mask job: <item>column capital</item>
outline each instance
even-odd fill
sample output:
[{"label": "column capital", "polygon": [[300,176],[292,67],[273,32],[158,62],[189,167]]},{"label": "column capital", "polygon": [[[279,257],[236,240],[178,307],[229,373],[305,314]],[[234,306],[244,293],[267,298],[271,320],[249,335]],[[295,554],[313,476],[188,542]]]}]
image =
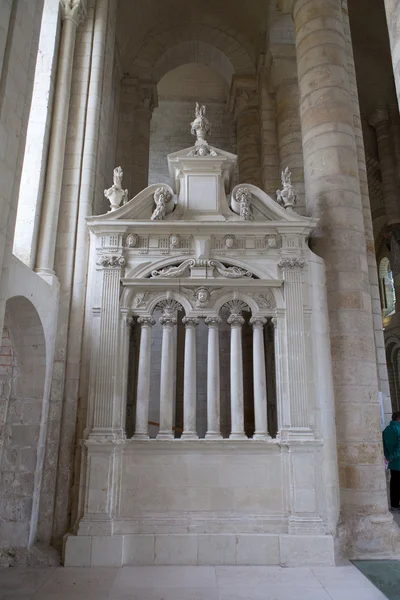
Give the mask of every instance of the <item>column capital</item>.
[{"label": "column capital", "polygon": [[267,323],[267,319],[264,317],[258,316],[256,317],[251,317],[250,321],[248,322],[252,325],[253,329],[260,328],[261,328]]},{"label": "column capital", "polygon": [[155,319],[150,316],[142,316],[137,319],[137,323],[141,325],[143,327],[153,327],[155,324]]},{"label": "column capital", "polygon": [[240,114],[249,109],[256,110],[258,106],[258,83],[255,76],[234,76],[232,82],[229,100],[229,107],[236,120]]},{"label": "column capital", "polygon": [[60,12],[62,20],[71,20],[77,27],[86,17],[87,11],[86,4],[86,0],[59,0],[60,7],[61,11]]},{"label": "column capital", "polygon": [[159,321],[162,326],[169,326],[176,325],[177,321],[177,318],[173,316],[169,315],[165,315],[160,317]]},{"label": "column capital", "polygon": [[218,327],[222,322],[222,321],[221,317],[217,316],[210,316],[205,319],[206,326],[207,325],[210,327]]},{"label": "column capital", "polygon": [[270,80],[275,91],[280,85],[290,82],[298,83],[297,70],[297,63],[296,50],[294,44],[288,45],[289,44],[281,45],[272,46],[271,51]]},{"label": "column capital", "polygon": [[231,314],[227,320],[228,324],[232,326],[233,327],[238,326],[242,326],[245,322],[245,320],[241,315],[237,314]]},{"label": "column capital", "polygon": [[195,328],[199,323],[199,319],[196,317],[184,317],[182,320],[182,322],[185,326],[187,328]]},{"label": "column capital", "polygon": [[386,107],[378,107],[374,111],[369,118],[369,123],[375,128],[381,124],[384,123],[388,123],[389,119],[389,113]]}]

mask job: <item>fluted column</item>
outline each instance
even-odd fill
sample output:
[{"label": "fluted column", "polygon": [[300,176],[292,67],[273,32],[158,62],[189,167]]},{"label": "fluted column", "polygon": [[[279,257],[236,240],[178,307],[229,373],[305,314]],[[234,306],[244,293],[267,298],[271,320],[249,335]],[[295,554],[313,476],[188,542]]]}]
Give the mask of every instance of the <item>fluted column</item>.
[{"label": "fluted column", "polygon": [[61,0],[61,17],[63,21],[61,33],[54,101],[45,184],[41,216],[41,220],[36,263],[36,270],[39,274],[52,276],[54,272],[54,263],[57,231],[60,203],[69,110],[72,73],[77,27],[84,14],[84,0]]},{"label": "fluted column", "polygon": [[169,314],[162,316],[159,320],[163,330],[162,337],[161,372],[160,397],[160,428],[156,439],[174,439],[173,426],[174,400],[175,355],[174,346],[174,328],[177,322],[176,317]]},{"label": "fluted column", "polygon": [[[340,0],[294,0],[293,13],[296,35],[296,39],[307,207],[309,214],[320,219],[312,241],[313,250],[325,260],[327,280],[329,319],[336,413],[336,420],[342,507],[341,529],[346,552],[356,553],[356,549],[368,548],[367,537],[374,538],[375,548],[385,546],[385,525],[374,523],[370,517],[386,518],[387,510],[386,484],[383,470],[377,373],[365,233],[359,178],[352,103],[348,73],[348,63]],[[368,465],[359,463],[368,438]],[[365,493],[365,478],[368,478],[368,494]]]},{"label": "fluted column", "polygon": [[383,107],[376,110],[370,118],[371,125],[375,128],[378,148],[379,159],[382,178],[382,185],[388,228],[390,232],[390,242],[391,266],[394,280],[396,296],[396,312],[399,312],[400,302],[400,207],[398,188],[399,186],[393,146],[391,138],[389,112]]},{"label": "fluted column", "polygon": [[220,428],[220,367],[219,344],[219,326],[222,321],[220,317],[206,317],[205,322],[208,326],[208,344],[207,367],[207,426],[206,439],[222,439]]},{"label": "fluted column", "polygon": [[141,326],[140,346],[139,353],[138,376],[137,388],[136,409],[136,420],[134,437],[137,439],[149,439],[148,428],[148,421],[150,394],[151,368],[151,329],[155,323],[154,319],[150,317],[139,317],[137,321]]},{"label": "fluted column", "polygon": [[253,375],[254,397],[254,405],[255,427],[254,439],[259,439],[264,440],[270,437],[268,433],[267,412],[267,398],[266,375],[264,336],[264,326],[266,323],[266,319],[262,317],[251,317],[250,322],[253,328]]},{"label": "fluted column", "polygon": [[290,404],[290,424],[289,433],[290,437],[297,436],[311,435],[309,416],[307,381],[305,335],[303,288],[302,270],[305,265],[304,259],[297,257],[281,258],[279,264],[281,268],[285,287],[286,311],[288,361],[288,381]]},{"label": "fluted column", "polygon": [[230,439],[247,439],[244,430],[244,401],[243,378],[242,336],[242,327],[245,321],[241,315],[232,313],[228,319],[228,323],[231,327],[230,364],[231,423],[231,428]]},{"label": "fluted column", "polygon": [[393,69],[397,93],[399,108],[400,106],[400,0],[385,0],[386,18],[388,27],[391,50]]},{"label": "fluted column", "polygon": [[182,439],[198,439],[198,435],[196,429],[196,343],[196,328],[199,323],[198,318],[188,317],[184,317],[183,322],[185,326],[185,345],[184,368],[184,429],[182,435]]},{"label": "fluted column", "polygon": [[119,336],[119,299],[121,270],[125,263],[125,259],[121,256],[101,256],[100,263],[102,270],[102,285],[99,339],[94,342],[98,344],[98,353],[96,369],[94,406],[92,435],[109,435],[113,437],[122,435],[122,431],[115,431],[113,426],[116,418],[114,414],[115,397],[114,397],[116,365],[118,358]]}]

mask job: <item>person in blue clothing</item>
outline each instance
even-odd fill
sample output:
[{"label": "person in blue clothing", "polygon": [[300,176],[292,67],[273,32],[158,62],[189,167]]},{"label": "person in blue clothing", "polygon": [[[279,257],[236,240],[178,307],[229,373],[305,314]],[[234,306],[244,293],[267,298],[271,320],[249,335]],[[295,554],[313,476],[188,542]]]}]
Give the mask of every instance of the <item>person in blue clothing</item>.
[{"label": "person in blue clothing", "polygon": [[389,462],[388,467],[391,473],[390,484],[390,496],[391,510],[400,511],[400,412],[397,411],[392,414],[392,419],[390,423],[383,432],[383,443],[385,459]]}]

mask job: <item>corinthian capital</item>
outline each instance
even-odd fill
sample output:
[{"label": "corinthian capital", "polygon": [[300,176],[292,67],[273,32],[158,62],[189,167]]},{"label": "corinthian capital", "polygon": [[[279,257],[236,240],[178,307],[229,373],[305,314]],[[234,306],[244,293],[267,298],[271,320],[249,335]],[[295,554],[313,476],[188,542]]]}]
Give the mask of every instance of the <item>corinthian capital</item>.
[{"label": "corinthian capital", "polygon": [[77,27],[83,20],[86,16],[86,0],[59,0],[60,4],[61,12],[61,16],[62,20],[70,20],[74,22]]}]

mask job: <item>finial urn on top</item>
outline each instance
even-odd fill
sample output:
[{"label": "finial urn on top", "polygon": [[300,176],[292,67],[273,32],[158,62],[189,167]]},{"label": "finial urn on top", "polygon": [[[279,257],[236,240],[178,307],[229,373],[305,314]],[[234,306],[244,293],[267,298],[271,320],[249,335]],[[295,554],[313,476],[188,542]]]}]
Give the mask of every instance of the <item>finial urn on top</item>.
[{"label": "finial urn on top", "polygon": [[206,108],[204,104],[200,106],[198,102],[196,102],[195,113],[195,120],[191,124],[191,134],[196,135],[196,139],[195,146],[207,144],[206,136],[210,133],[211,129],[211,125],[209,121],[205,116]]}]

